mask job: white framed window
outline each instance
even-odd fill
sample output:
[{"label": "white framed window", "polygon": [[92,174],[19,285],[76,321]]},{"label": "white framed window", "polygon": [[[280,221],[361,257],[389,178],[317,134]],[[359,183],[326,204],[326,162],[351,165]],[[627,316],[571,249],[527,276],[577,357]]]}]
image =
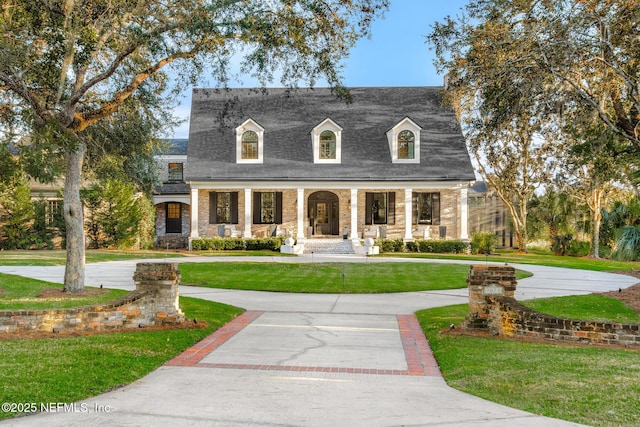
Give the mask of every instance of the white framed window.
[{"label": "white framed window", "polygon": [[420,163],[420,135],[421,127],[408,117],[406,117],[387,132],[388,141],[393,163]]},{"label": "white framed window", "polygon": [[415,134],[409,130],[404,129],[398,135],[397,139],[398,147],[398,159],[415,159]]},{"label": "white framed window", "polygon": [[330,119],[328,118],[319,124],[311,131],[312,141],[312,146],[314,157],[314,163],[341,163],[341,139],[342,127]]},{"label": "white framed window", "polygon": [[264,143],[264,128],[252,119],[248,119],[235,129],[236,135],[236,163],[263,163]]}]

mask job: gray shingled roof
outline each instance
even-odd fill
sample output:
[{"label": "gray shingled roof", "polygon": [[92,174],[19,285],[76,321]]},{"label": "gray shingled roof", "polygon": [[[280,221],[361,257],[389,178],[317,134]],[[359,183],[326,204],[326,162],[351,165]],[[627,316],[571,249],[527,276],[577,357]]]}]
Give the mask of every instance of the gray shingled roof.
[{"label": "gray shingled roof", "polygon": [[[434,181],[451,180],[474,180],[475,176],[459,125],[452,110],[443,107],[439,87],[350,88],[352,103],[336,98],[328,88],[291,90],[283,89],[193,89],[187,164],[185,170],[186,181],[280,180],[285,181],[308,180],[314,181],[327,180],[359,181],[380,180]],[[407,117],[421,127],[421,164],[392,164],[386,132]],[[328,117],[342,127],[342,164],[313,164],[311,130]],[[264,127],[264,164],[236,164],[235,128],[250,118]]]},{"label": "gray shingled roof", "polygon": [[156,194],[190,194],[190,188],[189,184],[183,183],[175,183],[169,182],[171,183],[164,183],[160,185],[156,186],[155,190]]}]

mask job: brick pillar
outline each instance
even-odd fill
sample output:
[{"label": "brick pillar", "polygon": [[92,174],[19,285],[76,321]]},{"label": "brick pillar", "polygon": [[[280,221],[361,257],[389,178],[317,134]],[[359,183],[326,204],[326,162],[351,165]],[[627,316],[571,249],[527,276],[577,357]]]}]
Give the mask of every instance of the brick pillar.
[{"label": "brick pillar", "polygon": [[515,277],[515,268],[511,266],[493,266],[471,265],[470,272],[467,281],[469,292],[469,312],[466,319],[465,326],[472,328],[486,328],[489,310],[489,305],[486,299],[495,296],[502,296],[514,298],[515,291],[517,284]]},{"label": "brick pillar", "polygon": [[148,314],[146,319],[151,325],[172,324],[177,324],[185,322],[185,317],[179,307],[179,297],[178,286],[180,282],[180,274],[177,263],[138,263],[133,278],[137,290],[151,291],[154,295],[150,299],[150,306],[146,307],[144,311]]}]

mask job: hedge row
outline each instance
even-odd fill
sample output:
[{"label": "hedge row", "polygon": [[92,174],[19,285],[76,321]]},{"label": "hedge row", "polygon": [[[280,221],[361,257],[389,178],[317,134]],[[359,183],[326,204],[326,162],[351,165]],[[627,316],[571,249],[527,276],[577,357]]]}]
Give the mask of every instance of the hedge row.
[{"label": "hedge row", "polygon": [[191,245],[193,250],[197,251],[208,250],[267,250],[276,251],[280,249],[284,242],[284,237],[270,237],[268,238],[256,238],[252,239],[232,238],[203,238],[192,240]]},{"label": "hedge row", "polygon": [[461,253],[466,251],[468,247],[468,243],[457,240],[450,240],[420,239],[413,241],[405,242],[401,239],[378,239],[374,243],[380,247],[380,252],[410,252],[433,253]]}]

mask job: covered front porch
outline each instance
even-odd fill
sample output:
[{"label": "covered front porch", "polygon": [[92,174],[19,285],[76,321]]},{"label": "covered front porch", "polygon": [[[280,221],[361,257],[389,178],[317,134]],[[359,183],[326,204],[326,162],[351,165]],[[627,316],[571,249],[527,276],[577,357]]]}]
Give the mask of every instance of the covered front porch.
[{"label": "covered front porch", "polygon": [[[401,186],[396,183],[341,183],[301,183],[297,185],[289,183],[204,183],[191,183],[191,227],[190,238],[225,236],[219,230],[224,229],[226,234],[244,238],[278,236],[293,237],[297,239],[315,239],[324,237],[353,239],[374,238],[401,238],[405,240],[430,236],[444,238],[467,239],[467,192],[466,183],[405,183]],[[440,235],[443,225],[447,235]]]}]

